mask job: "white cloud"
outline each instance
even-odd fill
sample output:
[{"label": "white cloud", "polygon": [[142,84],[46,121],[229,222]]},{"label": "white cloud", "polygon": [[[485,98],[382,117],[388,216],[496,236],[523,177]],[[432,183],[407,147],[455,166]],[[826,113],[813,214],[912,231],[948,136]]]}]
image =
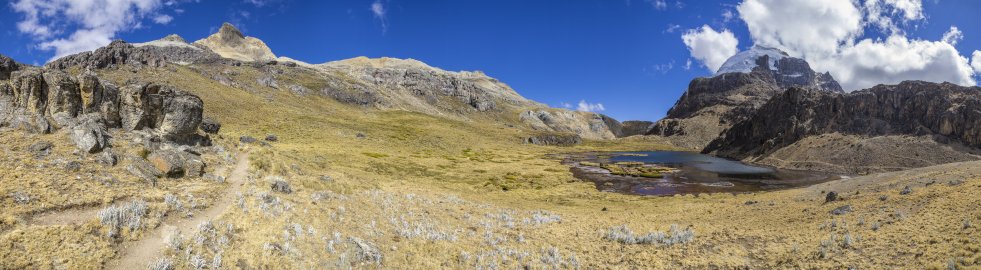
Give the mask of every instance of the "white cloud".
[{"label": "white cloud", "polygon": [[664,32],[668,33],[672,33],[680,29],[681,27],[680,25],[674,24],[668,24],[668,26]]},{"label": "white cloud", "polygon": [[722,14],[724,24],[732,20],[736,16],[734,12],[733,11],[729,9],[725,9]]},{"label": "white cloud", "polygon": [[892,34],[899,34],[903,32],[901,26],[896,21],[904,25],[911,22],[925,19],[921,0],[866,0],[863,7],[867,23],[878,27],[879,29]]},{"label": "white cloud", "polygon": [[155,23],[162,24],[166,24],[172,21],[173,19],[173,17],[165,14],[161,14],[154,17],[153,20]]},{"label": "white cloud", "polygon": [[707,25],[703,25],[700,29],[691,29],[682,35],[682,39],[693,57],[700,61],[707,68],[713,72],[717,71],[722,64],[730,57],[734,55],[738,52],[738,41],[732,33],[728,29],[724,29],[720,32],[716,31]]},{"label": "white cloud", "polygon": [[876,41],[869,39],[863,40],[853,46],[844,47],[839,55],[829,59],[834,64],[822,63],[823,65],[833,67],[832,74],[842,85],[847,90],[851,90],[867,88],[879,84],[895,84],[905,80],[921,80],[937,82],[949,82],[962,85],[974,85],[973,72],[966,57],[961,56],[951,44],[941,41],[910,40],[902,36],[894,35],[883,41]]},{"label": "white cloud", "polygon": [[576,110],[580,111],[589,112],[600,112],[605,110],[605,107],[600,103],[596,103],[592,104],[585,101],[586,100],[581,100],[578,104]]},{"label": "white cloud", "polygon": [[975,50],[972,55],[971,65],[976,73],[981,73],[981,51],[977,50]]},{"label": "white cloud", "polygon": [[572,104],[565,102],[561,102],[560,105],[562,108],[571,109],[573,108]]},{"label": "white cloud", "polygon": [[949,44],[957,46],[956,45],[957,43],[964,38],[964,34],[955,26],[951,26],[951,28],[946,32],[944,34],[941,40]]},{"label": "white cloud", "polygon": [[[143,19],[150,18],[159,23],[164,21],[168,22],[174,18],[166,19],[159,12],[165,4],[171,3],[171,1],[155,0],[18,0],[11,5],[14,11],[20,13],[25,17],[17,23],[18,30],[35,38],[38,42],[38,47],[44,50],[53,50],[56,54],[51,60],[67,55],[95,49],[108,44],[120,32],[139,28]],[[64,29],[74,29],[67,37],[63,36]]]},{"label": "white cloud", "polygon": [[756,44],[783,49],[793,55],[801,55],[805,56],[834,53],[842,43],[847,42],[862,33],[862,15],[859,9],[849,0],[824,0],[820,1],[802,0],[747,0],[737,6],[740,16],[747,25],[752,37]]},{"label": "white cloud", "polygon": [[387,31],[387,20],[386,16],[387,10],[384,4],[380,0],[376,0],[371,4],[370,9],[373,14],[376,18],[380,20],[383,29],[383,33]]},{"label": "white cloud", "polygon": [[663,10],[667,8],[667,5],[666,0],[647,0],[655,9],[659,10]]},{"label": "white cloud", "polygon": [[692,63],[691,59],[690,58],[686,60],[686,63],[683,68],[685,69],[683,70],[687,70],[686,71],[691,69]]},{"label": "white cloud", "polygon": [[[829,71],[848,91],[866,88],[882,83],[896,83],[906,80],[946,81],[963,85],[975,85],[973,70],[966,59],[953,46],[964,36],[955,26],[939,41],[912,39],[906,36],[900,27],[919,20],[925,20],[921,2],[917,0],[868,0],[862,5],[856,1],[842,0],[811,1],[807,0],[746,0],[736,7],[749,29],[755,44],[777,47],[786,51],[793,56],[805,58],[816,71]],[[887,35],[884,39],[863,38],[865,27],[878,27]]]}]

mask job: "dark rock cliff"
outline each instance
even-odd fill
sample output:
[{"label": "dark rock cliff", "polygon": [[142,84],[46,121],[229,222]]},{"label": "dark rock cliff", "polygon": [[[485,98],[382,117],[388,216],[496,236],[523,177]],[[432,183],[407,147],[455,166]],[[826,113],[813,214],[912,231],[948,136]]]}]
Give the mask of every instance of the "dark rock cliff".
[{"label": "dark rock cliff", "polygon": [[948,83],[941,84],[919,81],[908,81],[895,85],[881,85],[868,89],[845,94],[801,88],[793,88],[775,97],[757,110],[750,118],[735,125],[709,144],[702,152],[738,159],[756,156],[763,156],[811,135],[833,133],[854,134],[868,136],[893,135],[935,135],[938,140],[955,140],[974,147],[981,147],[981,87],[963,87]]}]

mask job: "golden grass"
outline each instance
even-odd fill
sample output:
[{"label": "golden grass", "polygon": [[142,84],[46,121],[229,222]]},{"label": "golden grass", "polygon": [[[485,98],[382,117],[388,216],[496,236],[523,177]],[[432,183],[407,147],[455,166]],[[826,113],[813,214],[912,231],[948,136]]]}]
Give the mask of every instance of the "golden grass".
[{"label": "golden grass", "polygon": [[[223,122],[220,144],[235,145],[237,136],[275,134],[280,139],[267,147],[251,146],[254,181],[245,185],[240,204],[216,221],[233,225],[233,230],[215,235],[229,238],[225,245],[212,238],[164,253],[180,268],[188,268],[189,252],[211,261],[219,253],[225,267],[293,268],[376,267],[403,269],[464,268],[492,265],[514,267],[606,268],[942,268],[952,261],[955,265],[976,267],[981,262],[979,228],[981,224],[981,182],[975,168],[951,166],[933,170],[835,181],[808,188],[741,195],[711,194],[659,197],[642,197],[597,191],[593,184],[575,180],[565,166],[545,155],[566,152],[648,150],[670,149],[660,139],[636,137],[612,141],[590,141],[573,147],[545,147],[520,143],[527,131],[472,116],[450,119],[403,111],[386,111],[352,106],[316,96],[297,97],[287,92],[253,85],[255,73],[250,67],[202,67],[196,70],[184,67],[140,71],[142,78],[170,83],[198,94],[206,103],[206,114]],[[0,238],[0,246],[17,246],[20,252],[8,250],[4,257],[16,259],[0,268],[49,268],[48,260],[24,255],[45,252],[52,258],[73,258],[71,266],[98,267],[111,257],[113,246],[91,232],[99,226],[95,221],[87,229],[20,225]],[[182,192],[200,184],[199,192],[218,189],[201,179],[151,189],[134,182],[111,188],[87,185],[39,196],[48,205],[67,205],[62,201],[81,195],[88,202],[104,196],[147,196],[149,201],[162,204],[161,194]],[[638,233],[667,230],[672,223],[695,230],[694,242],[667,247],[622,244],[602,239],[608,229],[625,224]],[[1,176],[4,190],[56,184],[27,165],[13,172],[20,177]],[[212,73],[234,68],[242,88],[227,87],[200,75],[203,71]],[[368,242],[383,255],[380,264],[356,256],[362,253],[351,237]],[[4,199],[4,221],[17,218],[43,209],[17,206]],[[285,177],[292,187],[292,194],[273,193],[264,178],[273,175]],[[57,250],[60,242],[89,239],[90,244],[68,250]],[[824,204],[822,191],[837,190],[846,200]],[[832,209],[847,204],[855,210],[841,217],[828,214]],[[121,71],[103,74],[120,83],[133,74]],[[915,193],[901,197],[898,192],[905,185],[914,186]],[[920,179],[937,179],[940,183],[924,186]],[[961,185],[948,186],[946,180],[963,180]],[[841,244],[846,235],[854,241],[847,246]],[[195,239],[195,232],[184,232],[186,239]],[[316,79],[302,73],[295,78]]]}]

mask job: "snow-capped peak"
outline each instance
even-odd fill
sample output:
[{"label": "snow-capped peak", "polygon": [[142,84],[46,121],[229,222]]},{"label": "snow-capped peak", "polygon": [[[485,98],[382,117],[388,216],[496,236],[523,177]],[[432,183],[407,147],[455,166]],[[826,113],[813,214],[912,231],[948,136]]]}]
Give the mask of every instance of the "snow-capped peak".
[{"label": "snow-capped peak", "polygon": [[775,48],[758,45],[755,45],[748,50],[738,53],[726,60],[726,61],[713,76],[715,76],[726,73],[738,72],[747,73],[751,72],[756,66],[756,61],[761,55],[769,55],[769,68],[772,70],[776,70],[776,61],[785,57],[790,57],[787,53]]}]

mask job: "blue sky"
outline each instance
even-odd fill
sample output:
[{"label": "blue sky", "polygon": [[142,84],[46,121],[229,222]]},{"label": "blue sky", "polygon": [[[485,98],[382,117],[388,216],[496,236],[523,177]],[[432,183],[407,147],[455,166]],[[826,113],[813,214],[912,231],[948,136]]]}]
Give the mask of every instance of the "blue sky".
[{"label": "blue sky", "polygon": [[[287,0],[206,1],[124,0],[127,5],[108,7],[95,0],[16,0],[0,8],[0,24],[5,25],[0,44],[0,53],[25,63],[42,64],[57,54],[79,50],[116,39],[138,42],[152,40],[175,32],[191,42],[213,33],[222,22],[233,22],[247,35],[263,39],[276,55],[317,63],[359,56],[413,58],[447,70],[480,70],[509,84],[525,97],[557,107],[568,106],[575,109],[582,100],[592,106],[585,106],[621,120],[656,120],[662,117],[696,76],[710,76],[714,71],[702,63],[718,62],[718,51],[745,50],[758,41],[782,48],[848,79],[847,84],[856,87],[905,79],[954,80],[961,84],[975,84],[977,77],[969,63],[973,52],[981,48],[981,22],[973,17],[981,8],[981,1],[926,0],[806,1],[745,0],[733,1],[584,0],[572,1],[480,1],[440,0],[436,1],[378,0],[295,1]],[[841,12],[842,17],[788,18],[760,17],[761,11],[749,7],[769,8],[771,12]],[[818,33],[843,33],[826,39],[830,41],[826,47],[811,46],[813,37],[799,36],[792,24],[817,25]],[[849,2],[858,12],[859,26],[835,25],[855,16],[848,6]],[[953,25],[961,35],[952,34],[942,45],[944,34],[950,32]],[[850,63],[857,55],[880,55]],[[895,66],[913,62],[907,70],[895,71]],[[909,54],[897,61],[897,51]],[[704,25],[716,35],[705,35]],[[682,41],[686,33],[693,42]]]}]

